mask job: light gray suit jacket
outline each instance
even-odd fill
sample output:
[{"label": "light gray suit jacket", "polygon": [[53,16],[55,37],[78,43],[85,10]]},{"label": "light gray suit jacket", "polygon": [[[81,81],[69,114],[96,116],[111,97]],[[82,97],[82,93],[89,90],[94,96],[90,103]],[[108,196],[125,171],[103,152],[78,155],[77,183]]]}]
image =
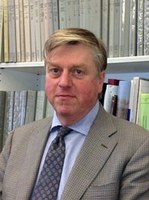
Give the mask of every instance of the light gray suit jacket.
[{"label": "light gray suit jacket", "polygon": [[[149,200],[149,133],[140,127],[117,118],[105,112],[101,106],[100,111],[93,124],[70,175],[65,187],[61,200]],[[47,133],[51,123],[51,119],[44,119],[17,129],[13,133],[9,135],[6,145],[0,157],[0,200],[28,200],[31,193],[38,170],[40,161],[48,135]]]}]

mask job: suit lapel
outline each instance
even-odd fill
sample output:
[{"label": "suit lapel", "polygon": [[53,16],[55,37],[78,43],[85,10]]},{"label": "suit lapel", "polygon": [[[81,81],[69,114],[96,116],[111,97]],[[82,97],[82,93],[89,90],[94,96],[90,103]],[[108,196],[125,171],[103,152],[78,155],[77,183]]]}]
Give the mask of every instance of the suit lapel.
[{"label": "suit lapel", "polygon": [[113,124],[110,117],[109,116],[102,108],[100,108],[100,112],[97,117],[86,139],[78,157],[70,175],[65,188],[62,198],[62,200],[71,200],[80,199],[81,197],[89,186],[90,184],[100,171],[112,152],[117,144],[117,140],[116,129]]},{"label": "suit lapel", "polygon": [[19,188],[21,188],[20,185],[21,183],[23,190],[22,188],[20,192],[19,190],[17,196],[16,200],[20,200],[20,199],[24,200],[25,199],[29,199],[32,189],[34,185],[34,181],[36,180],[36,177],[39,166],[43,152],[48,135],[49,125],[50,127],[50,122],[48,121],[49,122],[45,124],[37,130],[37,128],[36,127],[35,132],[31,133],[31,135],[29,139],[29,143],[28,146],[24,163],[20,177],[19,182],[18,180],[19,186]]}]

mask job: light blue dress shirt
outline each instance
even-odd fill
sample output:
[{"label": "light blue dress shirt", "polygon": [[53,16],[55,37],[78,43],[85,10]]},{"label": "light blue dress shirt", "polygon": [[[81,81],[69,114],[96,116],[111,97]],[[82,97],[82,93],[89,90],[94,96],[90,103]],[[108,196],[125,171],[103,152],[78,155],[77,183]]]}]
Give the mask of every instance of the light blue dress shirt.
[{"label": "light blue dress shirt", "polygon": [[[77,123],[70,126],[69,127],[74,131],[72,131],[66,136],[65,137],[66,149],[66,153],[65,158],[61,180],[59,189],[58,196],[57,200],[60,200],[66,183],[69,175],[76,159],[79,153],[85,139],[96,116],[99,109],[99,103],[98,100],[96,104],[89,113],[82,119]],[[38,176],[38,178],[42,169],[47,152],[51,143],[56,136],[57,134],[57,132],[54,128],[52,132],[52,128],[53,128],[61,124],[57,117],[55,111],[54,113],[53,119],[52,121],[51,132],[46,145],[43,156],[42,158]]]}]

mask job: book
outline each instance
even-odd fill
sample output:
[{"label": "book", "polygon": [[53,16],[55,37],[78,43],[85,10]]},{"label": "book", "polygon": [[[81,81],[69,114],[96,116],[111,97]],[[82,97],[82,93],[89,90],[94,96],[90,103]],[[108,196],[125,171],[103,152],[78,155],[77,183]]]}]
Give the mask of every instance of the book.
[{"label": "book", "polygon": [[4,10],[3,1],[0,1],[0,62],[3,62],[3,24],[4,14]]},{"label": "book", "polygon": [[131,120],[133,111],[132,109],[133,107],[133,97],[134,91],[133,82],[133,78],[130,82],[130,95],[129,100],[128,113],[128,119],[127,117],[128,121],[132,121],[132,118]]},{"label": "book", "polygon": [[[40,18],[39,16],[40,25],[41,39],[41,48],[43,49],[45,41],[45,34],[42,34],[43,29],[45,33],[46,31],[47,33],[47,29],[45,30],[45,20],[44,16],[45,16],[44,8],[45,4],[44,6],[44,0],[39,0],[39,14]],[[48,27],[50,25],[47,24],[46,25],[48,29]],[[51,12],[49,9],[49,14]]]},{"label": "book", "polygon": [[26,108],[25,123],[26,124],[33,122],[35,119],[35,115],[36,101],[36,93],[37,95],[36,91],[32,90],[28,90],[27,93],[27,99]]},{"label": "book", "polygon": [[8,0],[3,0],[4,10],[4,62],[9,62],[9,24],[8,9]]},{"label": "book", "polygon": [[137,108],[138,100],[139,84],[139,79],[141,78],[137,77],[133,77],[132,81],[131,90],[130,96],[131,102],[134,102],[131,104],[130,113],[130,121],[134,123],[136,123]]},{"label": "book", "polygon": [[139,83],[138,96],[137,108],[136,117],[136,124],[140,123],[139,122],[139,118],[140,104],[140,97],[142,93],[149,93],[149,79],[142,78],[140,77],[138,81],[139,82],[138,85]]},{"label": "book", "polygon": [[53,32],[54,32],[59,29],[59,19],[58,4],[58,0],[53,0],[52,3],[52,8],[53,22]]},{"label": "book", "polygon": [[62,29],[66,27],[66,7],[65,0],[59,0],[59,28]]},{"label": "book", "polygon": [[[91,1],[93,0],[88,0],[88,6],[89,4],[88,10],[89,14],[88,12],[87,14],[89,18],[90,19],[86,20],[87,25],[88,23],[90,24],[90,28],[89,30],[93,32],[97,37],[97,38],[101,38],[102,22],[102,17],[101,15],[102,11],[101,0],[95,0]],[[95,20],[93,24],[92,21],[93,19],[97,19],[99,20]],[[90,9],[90,13],[89,11]]]},{"label": "book", "polygon": [[23,0],[19,0],[19,13],[20,27],[20,43],[21,57],[21,61],[24,62],[25,62],[25,37],[24,22],[24,11]]},{"label": "book", "polygon": [[102,12],[101,10],[102,14],[102,27],[101,32],[102,30],[101,37],[105,45],[107,50],[107,54],[108,54],[108,50],[109,38],[109,0],[105,0],[103,1],[102,2]]},{"label": "book", "polygon": [[136,32],[137,28],[136,21],[136,17],[137,7],[136,0],[130,0],[130,12],[131,10],[130,15],[130,26],[129,30],[130,28],[129,35],[129,56],[135,56],[136,54],[136,44],[137,46],[136,39]]},{"label": "book", "polygon": [[45,91],[44,90],[40,90],[38,91],[37,92],[36,104],[35,113],[35,121],[36,121],[45,117],[46,102],[46,98]]},{"label": "book", "polygon": [[44,34],[44,39],[47,40],[49,36],[49,17],[48,6],[49,8],[48,4],[48,0],[43,0],[43,10],[42,8],[43,12],[43,19],[42,17],[43,23],[42,21],[44,28],[43,26]]},{"label": "book", "polygon": [[148,130],[149,130],[149,93],[141,93],[140,95],[140,99],[139,108],[140,106],[139,115],[139,119],[138,124],[144,128]]},{"label": "book", "polygon": [[130,121],[134,123],[138,124],[138,119],[139,121],[138,117],[139,109],[140,95],[141,93],[145,93],[149,92],[149,79],[147,79],[140,77],[134,77],[132,81],[133,85],[131,86],[132,88],[132,92],[131,90],[130,96],[132,104],[130,112]]},{"label": "book", "polygon": [[45,117],[52,117],[54,113],[54,108],[53,107],[48,100],[47,98],[46,100],[46,104],[45,113]]},{"label": "book", "polygon": [[35,29],[35,38],[36,52],[35,51],[36,55],[36,61],[41,61],[42,59],[42,52],[41,41],[41,37],[40,22],[40,11],[39,2],[38,0],[34,0],[34,13],[35,19],[34,23]]},{"label": "book", "polygon": [[79,10],[80,22],[80,26],[81,28],[85,28],[85,21],[86,20],[85,16],[86,18],[85,11],[86,0],[80,0],[79,6]]},{"label": "book", "polygon": [[119,21],[120,17],[120,0],[110,0],[109,9],[109,57],[118,57],[119,55],[119,35],[120,25]]},{"label": "book", "polygon": [[4,119],[5,107],[5,103],[6,91],[0,91],[0,120],[1,118],[0,123],[0,152],[2,150],[3,144],[3,135],[4,123]]},{"label": "book", "polygon": [[3,145],[4,145],[8,135],[11,130],[12,132],[13,126],[13,120],[14,104],[14,96],[15,92],[13,91],[6,91],[5,107],[4,122],[3,138]]},{"label": "book", "polygon": [[146,21],[144,10],[145,9],[144,4],[144,0],[141,0],[137,1],[137,37],[136,35],[137,39],[137,56],[141,56],[144,55],[144,27],[145,29],[147,24],[148,27],[148,23],[144,26],[144,20]]},{"label": "book", "polygon": [[149,55],[149,22],[148,24],[149,18],[149,0],[144,0],[144,55]]},{"label": "book", "polygon": [[112,96],[111,102],[110,113],[114,115],[115,117],[117,114],[117,105],[118,99],[118,95],[113,95],[115,96]]},{"label": "book", "polygon": [[128,120],[128,114],[129,104],[130,94],[131,82],[129,81],[124,80],[120,80],[119,83],[117,95],[118,100],[117,101],[117,109],[116,116],[117,116],[123,119]]},{"label": "book", "polygon": [[19,0],[15,0],[15,23],[16,27],[15,25],[16,31],[15,29],[16,37],[16,50],[17,58],[17,62],[21,62],[21,43],[20,28],[20,19],[19,4]]},{"label": "book", "polygon": [[120,37],[119,42],[119,56],[121,57],[128,56],[129,54],[129,36],[130,26],[129,28],[130,24],[130,1],[127,1],[124,0],[120,1],[120,22],[119,37]]},{"label": "book", "polygon": [[66,11],[66,27],[78,27],[79,25],[79,5],[78,1],[74,0],[67,0],[65,1]]},{"label": "book", "polygon": [[14,98],[14,105],[13,120],[13,127],[12,128],[14,129],[20,126],[21,116],[20,101],[20,91],[15,91]]},{"label": "book", "polygon": [[30,10],[29,0],[23,0],[23,7],[24,13],[23,11],[24,17],[24,34],[25,40],[24,38],[25,42],[25,60],[26,62],[30,62],[31,60],[31,34],[30,30],[31,32],[30,25],[30,12],[29,8]]},{"label": "book", "polygon": [[16,26],[15,11],[15,4],[14,0],[8,0],[8,14],[9,30],[8,28],[9,32],[9,62],[16,62],[17,60],[17,56],[16,41]]},{"label": "book", "polygon": [[[112,98],[115,94],[116,96],[118,91],[118,86],[117,81],[115,81],[110,79],[108,85],[107,83],[106,88],[104,98],[103,106],[106,111],[110,113],[112,109],[111,107],[112,105],[111,106],[112,102]],[[113,82],[115,84],[110,84]]]},{"label": "book", "polygon": [[[43,6],[43,13],[44,13],[43,17],[44,25],[44,29],[43,29],[45,34],[44,35],[44,42],[45,42],[53,32],[53,7],[52,2],[53,4],[52,0],[44,0],[43,3],[44,1]],[[44,43],[43,44],[42,46],[44,46]]]},{"label": "book", "polygon": [[36,60],[36,50],[35,35],[35,22],[34,7],[34,0],[30,0],[29,3],[30,20],[30,32],[31,46],[31,60],[32,62],[36,62],[37,58]]},{"label": "book", "polygon": [[25,123],[26,112],[27,100],[27,95],[28,91],[26,90],[21,90],[20,93],[20,105],[19,103],[20,111],[20,125],[18,126],[23,126]]}]

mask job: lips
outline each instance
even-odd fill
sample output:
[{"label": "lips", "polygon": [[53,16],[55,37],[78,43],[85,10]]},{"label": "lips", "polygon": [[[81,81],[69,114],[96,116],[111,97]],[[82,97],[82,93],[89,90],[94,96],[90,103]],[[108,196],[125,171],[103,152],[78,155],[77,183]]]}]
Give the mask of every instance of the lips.
[{"label": "lips", "polygon": [[65,94],[67,95],[61,94],[63,95],[56,95],[56,97],[69,97],[73,98],[75,96],[69,95]]},{"label": "lips", "polygon": [[74,95],[66,94],[59,94],[55,96],[58,98],[63,99],[67,99],[74,98]]}]

